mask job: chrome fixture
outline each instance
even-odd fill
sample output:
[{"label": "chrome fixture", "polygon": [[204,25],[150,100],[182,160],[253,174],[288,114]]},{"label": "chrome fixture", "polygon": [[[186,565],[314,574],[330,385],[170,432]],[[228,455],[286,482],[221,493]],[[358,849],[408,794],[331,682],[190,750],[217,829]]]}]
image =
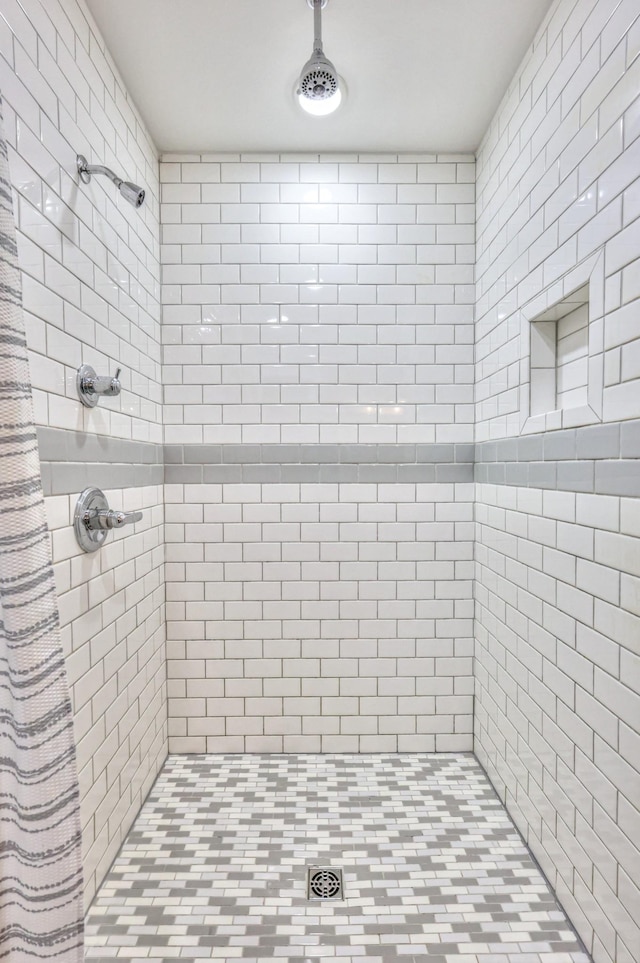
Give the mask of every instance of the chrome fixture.
[{"label": "chrome fixture", "polygon": [[101,174],[107,176],[116,186],[124,198],[135,207],[138,208],[142,205],[145,197],[145,190],[131,182],[125,181],[108,168],[100,165],[89,165],[86,159],[83,155],[79,154],[76,159],[78,173],[83,183],[88,184],[93,174]]},{"label": "chrome fixture", "polygon": [[330,114],[340,106],[343,94],[343,86],[336,69],[323,53],[321,11],[327,4],[329,0],[307,0],[308,5],[314,10],[314,34],[313,51],[311,57],[303,67],[296,86],[295,94],[301,108],[312,115],[319,116]]},{"label": "chrome fixture", "polygon": [[99,488],[87,488],[79,496],[74,515],[74,529],[77,541],[85,552],[95,552],[101,547],[112,529],[118,529],[141,520],[144,514],[140,511],[127,513],[115,511],[110,509],[105,495]]},{"label": "chrome fixture", "polygon": [[114,397],[119,395],[121,391],[121,384],[119,377],[122,368],[118,368],[114,377],[104,376],[97,376],[95,369],[91,365],[85,364],[78,369],[76,379],[76,385],[81,402],[87,407],[93,408],[97,405],[100,396],[109,397]]}]

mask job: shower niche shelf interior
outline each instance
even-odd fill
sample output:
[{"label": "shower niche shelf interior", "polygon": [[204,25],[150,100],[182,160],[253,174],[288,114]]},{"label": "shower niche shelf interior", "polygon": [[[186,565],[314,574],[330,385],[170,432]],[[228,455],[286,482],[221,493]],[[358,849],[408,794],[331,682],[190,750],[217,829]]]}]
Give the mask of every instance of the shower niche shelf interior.
[{"label": "shower niche shelf interior", "polygon": [[521,312],[522,382],[520,410],[522,433],[528,433],[586,425],[601,421],[604,365],[603,325],[604,303],[604,258],[600,255],[581,264],[530,302]]},{"label": "shower niche shelf interior", "polygon": [[555,304],[532,322],[530,332],[530,405],[532,416],[553,411],[581,407],[587,404],[588,376],[588,332],[589,284],[584,285]]}]

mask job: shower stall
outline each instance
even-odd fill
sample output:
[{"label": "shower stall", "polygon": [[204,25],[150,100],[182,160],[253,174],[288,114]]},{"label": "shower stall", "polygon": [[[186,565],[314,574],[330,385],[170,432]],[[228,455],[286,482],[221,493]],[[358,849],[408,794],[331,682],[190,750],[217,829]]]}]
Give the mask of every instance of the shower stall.
[{"label": "shower stall", "polygon": [[[476,152],[320,150],[252,152],[159,149],[94,17],[108,25],[108,7],[97,0],[0,0],[0,77],[17,249],[6,239],[2,263],[20,271],[22,313],[11,279],[1,289],[0,405],[11,404],[16,383],[33,412],[2,414],[0,504],[14,481],[16,534],[38,532],[39,559],[21,571],[42,573],[24,588],[48,601],[31,630],[47,624],[45,694],[52,702],[56,742],[40,744],[41,766],[62,773],[60,841],[49,848],[58,884],[36,874],[54,905],[47,952],[67,960],[80,953],[83,885],[87,960],[396,958],[530,963],[633,963],[639,955],[640,648],[640,481],[638,115],[638,12],[632,3],[553,1]],[[9,641],[15,534],[0,523],[1,621]],[[5,671],[5,727],[23,704],[23,666]],[[326,13],[327,49],[344,72],[339,2]],[[349,88],[335,123],[358,105],[358,77],[347,72]],[[15,939],[9,885],[0,934]],[[293,92],[302,51],[287,88],[287,110],[298,111]],[[309,39],[310,10],[297,0],[302,33]],[[0,838],[0,854],[15,845],[13,832]],[[77,922],[59,924],[58,908]]]}]

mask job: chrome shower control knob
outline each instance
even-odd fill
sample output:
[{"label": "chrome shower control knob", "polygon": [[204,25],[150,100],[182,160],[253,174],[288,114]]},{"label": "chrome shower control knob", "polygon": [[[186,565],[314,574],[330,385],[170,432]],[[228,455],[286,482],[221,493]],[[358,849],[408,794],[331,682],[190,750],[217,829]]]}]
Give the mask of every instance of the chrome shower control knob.
[{"label": "chrome shower control knob", "polygon": [[93,552],[99,549],[106,539],[110,530],[118,529],[142,519],[143,513],[138,511],[128,513],[110,509],[106,497],[100,489],[94,488],[87,488],[80,494],[76,507],[74,517],[74,529],[77,540],[83,550],[87,552]]},{"label": "chrome shower control knob", "polygon": [[117,369],[115,376],[98,376],[94,368],[90,365],[82,365],[78,370],[76,378],[77,389],[81,402],[87,407],[95,408],[101,396],[108,397],[114,397],[119,395],[121,391],[121,383],[119,379],[121,368]]}]

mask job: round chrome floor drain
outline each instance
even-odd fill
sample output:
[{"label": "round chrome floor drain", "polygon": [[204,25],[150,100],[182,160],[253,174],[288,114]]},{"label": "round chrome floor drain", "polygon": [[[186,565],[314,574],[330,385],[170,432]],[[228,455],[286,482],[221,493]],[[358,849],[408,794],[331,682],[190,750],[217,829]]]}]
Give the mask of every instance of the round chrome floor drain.
[{"label": "round chrome floor drain", "polygon": [[307,898],[311,900],[338,900],[343,899],[343,887],[342,870],[332,867],[311,867],[308,869],[307,882]]}]

